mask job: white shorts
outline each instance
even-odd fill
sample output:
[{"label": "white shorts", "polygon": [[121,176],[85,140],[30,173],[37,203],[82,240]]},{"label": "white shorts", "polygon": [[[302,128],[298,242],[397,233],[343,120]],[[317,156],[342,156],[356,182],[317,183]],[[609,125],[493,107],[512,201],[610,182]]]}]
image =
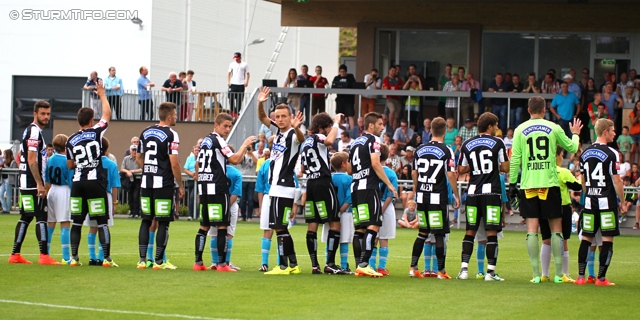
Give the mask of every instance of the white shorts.
[{"label": "white shorts", "polygon": [[[353,239],[354,231],[355,231],[353,221],[353,216],[351,212],[345,212],[340,214],[340,220],[341,225],[340,232],[340,243],[352,243]],[[327,242],[329,228],[329,223],[325,223],[322,227],[322,231],[321,240],[323,242]]]},{"label": "white shorts", "polygon": [[[230,206],[229,210],[230,218],[230,224],[227,228],[227,234],[233,236],[235,235],[235,231],[238,218],[238,216],[239,206],[237,202],[235,202]],[[208,232],[208,236],[215,237],[217,237],[217,227],[211,227]]]},{"label": "white shorts", "polygon": [[47,222],[66,222],[71,221],[71,217],[69,205],[70,205],[70,194],[71,188],[65,185],[64,186],[58,185],[51,185],[50,189],[47,196]]},{"label": "white shorts", "polygon": [[297,188],[295,189],[294,198],[294,204],[298,205],[302,205],[302,196],[303,192],[306,193],[306,189]]},{"label": "white shorts", "polygon": [[[484,223],[480,223],[474,239],[476,242],[483,241],[487,241],[486,231],[484,225]],[[501,231],[497,233],[498,240],[499,239],[503,238],[503,232]]]},{"label": "white shorts", "polygon": [[[108,209],[109,213],[108,226],[112,226],[114,225],[113,218],[113,204],[112,195],[111,193],[107,193],[108,202]],[[95,220],[90,220],[90,219],[89,215],[87,215],[84,222],[83,223],[84,226],[94,227],[98,227],[97,221]]]},{"label": "white shorts", "polygon": [[[596,233],[592,240],[591,244],[592,248],[594,246],[602,246],[602,239],[601,230],[599,229]],[[579,240],[582,241],[582,228],[579,233]]]},{"label": "white shorts", "polygon": [[[379,230],[378,234],[378,238],[387,240],[388,239],[395,239],[396,235],[396,223],[395,208],[393,203],[390,203],[386,210],[382,214],[382,224]],[[381,201],[382,205],[385,203]]]},{"label": "white shorts", "polygon": [[268,194],[264,194],[263,196],[262,203],[262,207],[260,211],[261,212],[260,217],[260,229],[265,230],[271,230],[271,228],[269,228],[269,214],[270,202],[270,198]]},{"label": "white shorts", "polygon": [[[436,236],[432,233],[429,233],[427,239],[426,238],[425,243],[434,243],[436,242],[435,237]],[[444,241],[447,242],[449,241],[449,235],[447,232],[444,237]]]}]

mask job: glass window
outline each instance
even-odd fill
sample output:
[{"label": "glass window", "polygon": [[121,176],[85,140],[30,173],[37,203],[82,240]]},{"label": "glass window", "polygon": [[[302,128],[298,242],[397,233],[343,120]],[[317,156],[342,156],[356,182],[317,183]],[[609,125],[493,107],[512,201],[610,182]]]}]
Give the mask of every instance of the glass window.
[{"label": "glass window", "polygon": [[[385,77],[387,74],[390,66],[396,64],[397,60],[396,53],[396,31],[380,31],[378,35],[378,46],[377,50],[378,56],[378,66],[377,68],[381,77]],[[358,81],[363,81],[362,79],[358,79]]]},{"label": "glass window", "polygon": [[534,72],[535,34],[523,33],[484,33],[483,39],[482,86],[483,90],[487,90],[490,82],[494,80],[494,75],[498,72],[505,73],[509,72],[513,74],[518,73],[521,79],[530,72]]},{"label": "glass window", "polygon": [[560,78],[569,73],[572,68],[577,71],[590,66],[590,53],[591,35],[565,34],[539,34],[539,69],[538,80],[543,79],[545,73],[550,69],[555,69],[556,73],[556,78]]},{"label": "glass window", "polygon": [[628,37],[604,36],[596,36],[596,53],[621,54],[629,54],[630,41]]}]

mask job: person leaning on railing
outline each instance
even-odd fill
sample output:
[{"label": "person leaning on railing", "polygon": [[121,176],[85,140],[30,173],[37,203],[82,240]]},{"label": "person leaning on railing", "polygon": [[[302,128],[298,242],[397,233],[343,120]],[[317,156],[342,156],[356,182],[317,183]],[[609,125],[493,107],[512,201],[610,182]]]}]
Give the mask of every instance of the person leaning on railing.
[{"label": "person leaning on railing", "polygon": [[[10,212],[12,204],[13,192],[13,187],[16,183],[15,179],[16,175],[14,174],[3,174],[0,189],[0,199],[2,202],[2,213],[5,214],[11,213]],[[6,149],[3,154],[4,162],[2,165],[2,168],[17,168],[17,164],[14,157],[11,149]]]},{"label": "person leaning on railing", "polygon": [[[140,192],[141,180],[139,176],[137,177],[133,174],[142,172],[142,170],[139,166],[136,161],[137,149],[137,145],[130,145],[130,155],[125,157],[122,162],[120,171],[121,173],[121,181],[126,182],[122,184],[123,189],[128,190],[128,201],[130,212],[130,217],[134,218],[135,216],[141,217],[140,200]],[[127,185],[126,181],[130,181]]]}]

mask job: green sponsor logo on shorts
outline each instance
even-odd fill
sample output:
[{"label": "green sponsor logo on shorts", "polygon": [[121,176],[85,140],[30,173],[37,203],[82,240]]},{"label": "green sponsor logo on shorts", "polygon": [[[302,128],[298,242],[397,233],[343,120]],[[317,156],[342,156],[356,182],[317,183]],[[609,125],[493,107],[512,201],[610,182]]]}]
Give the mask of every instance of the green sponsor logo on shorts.
[{"label": "green sponsor logo on shorts", "polygon": [[306,200],[304,214],[305,212],[305,218],[306,218],[310,219],[314,217],[314,205],[312,201],[307,201]]},{"label": "green sponsor logo on shorts", "polygon": [[354,226],[358,225],[360,223],[359,216],[357,212],[357,208],[353,208],[356,210],[352,210],[352,214],[353,218]]},{"label": "green sponsor logo on shorts", "polygon": [[201,222],[203,219],[203,205],[201,204],[200,203],[198,211],[199,213],[200,218],[199,219]]},{"label": "green sponsor logo on shorts", "polygon": [[172,210],[172,200],[168,199],[156,199],[155,202],[155,215],[161,217],[169,217],[171,214]]},{"label": "green sponsor logo on shorts", "polygon": [[487,206],[486,209],[486,220],[487,224],[498,225],[501,223],[501,211],[499,206]]},{"label": "green sponsor logo on shorts", "polygon": [[358,216],[358,220],[361,221],[369,221],[370,219],[370,215],[369,208],[368,204],[361,204],[357,206]]},{"label": "green sponsor logo on shorts", "polygon": [[140,200],[140,205],[142,213],[147,214],[147,215],[151,213],[151,207],[150,198],[148,197],[141,197]]},{"label": "green sponsor logo on shorts", "polygon": [[601,230],[604,231],[615,230],[617,221],[616,220],[614,212],[602,212],[600,213],[601,223]]},{"label": "green sponsor logo on shorts", "polygon": [[73,215],[81,214],[82,212],[82,198],[78,197],[71,197],[70,200],[70,213]]},{"label": "green sponsor logo on shorts", "polygon": [[583,213],[582,227],[584,231],[591,232],[593,232],[595,228],[594,227],[594,216],[593,214]]},{"label": "green sponsor logo on shorts", "polygon": [[24,211],[31,212],[35,211],[35,203],[33,195],[25,194],[20,194],[20,199],[21,205]]},{"label": "green sponsor logo on shorts", "polygon": [[467,206],[466,208],[466,212],[467,222],[470,224],[476,224],[477,222],[477,207],[473,206]]},{"label": "green sponsor logo on shorts", "polygon": [[97,215],[103,215],[107,213],[107,211],[104,198],[96,198],[94,199],[87,199],[88,206],[89,210],[89,214],[90,216]]},{"label": "green sponsor logo on shorts", "polygon": [[416,214],[418,219],[418,224],[419,228],[426,228],[427,226],[427,221],[426,216],[424,211],[422,211],[416,210]]},{"label": "green sponsor logo on shorts", "polygon": [[291,215],[292,209],[291,207],[285,207],[283,216],[282,221],[283,224],[288,224],[290,215]]},{"label": "green sponsor logo on shorts", "polygon": [[328,213],[326,208],[326,204],[325,201],[320,201],[322,202],[316,202],[315,205],[316,209],[319,214],[320,218],[324,218],[323,219],[328,217]]},{"label": "green sponsor logo on shorts", "polygon": [[221,204],[208,204],[207,207],[207,211],[209,219],[209,221],[221,221],[223,217],[223,213],[222,206]]},{"label": "green sponsor logo on shorts", "polygon": [[438,210],[439,211],[428,211],[428,219],[430,228],[443,228],[444,224],[443,222],[442,211]]}]

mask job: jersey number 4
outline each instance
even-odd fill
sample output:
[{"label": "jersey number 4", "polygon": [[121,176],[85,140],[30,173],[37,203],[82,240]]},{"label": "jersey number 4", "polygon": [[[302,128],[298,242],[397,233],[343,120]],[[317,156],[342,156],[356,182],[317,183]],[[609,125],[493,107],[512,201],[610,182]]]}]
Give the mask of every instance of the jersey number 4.
[{"label": "jersey number 4", "polygon": [[[418,181],[422,183],[428,183],[432,184],[436,183],[436,178],[438,174],[442,168],[444,164],[443,160],[434,159],[428,160],[430,159],[420,158],[417,162],[418,177]],[[430,177],[426,177],[429,170],[429,166],[434,167],[433,171]]]},{"label": "jersey number 4", "polygon": [[590,169],[589,164],[587,161],[583,166],[586,173],[585,178],[585,185],[587,186],[591,186],[591,180],[593,180],[597,181],[597,185],[598,187],[602,187],[606,186],[605,180],[605,176],[603,172],[602,162],[598,162],[592,172]]}]

